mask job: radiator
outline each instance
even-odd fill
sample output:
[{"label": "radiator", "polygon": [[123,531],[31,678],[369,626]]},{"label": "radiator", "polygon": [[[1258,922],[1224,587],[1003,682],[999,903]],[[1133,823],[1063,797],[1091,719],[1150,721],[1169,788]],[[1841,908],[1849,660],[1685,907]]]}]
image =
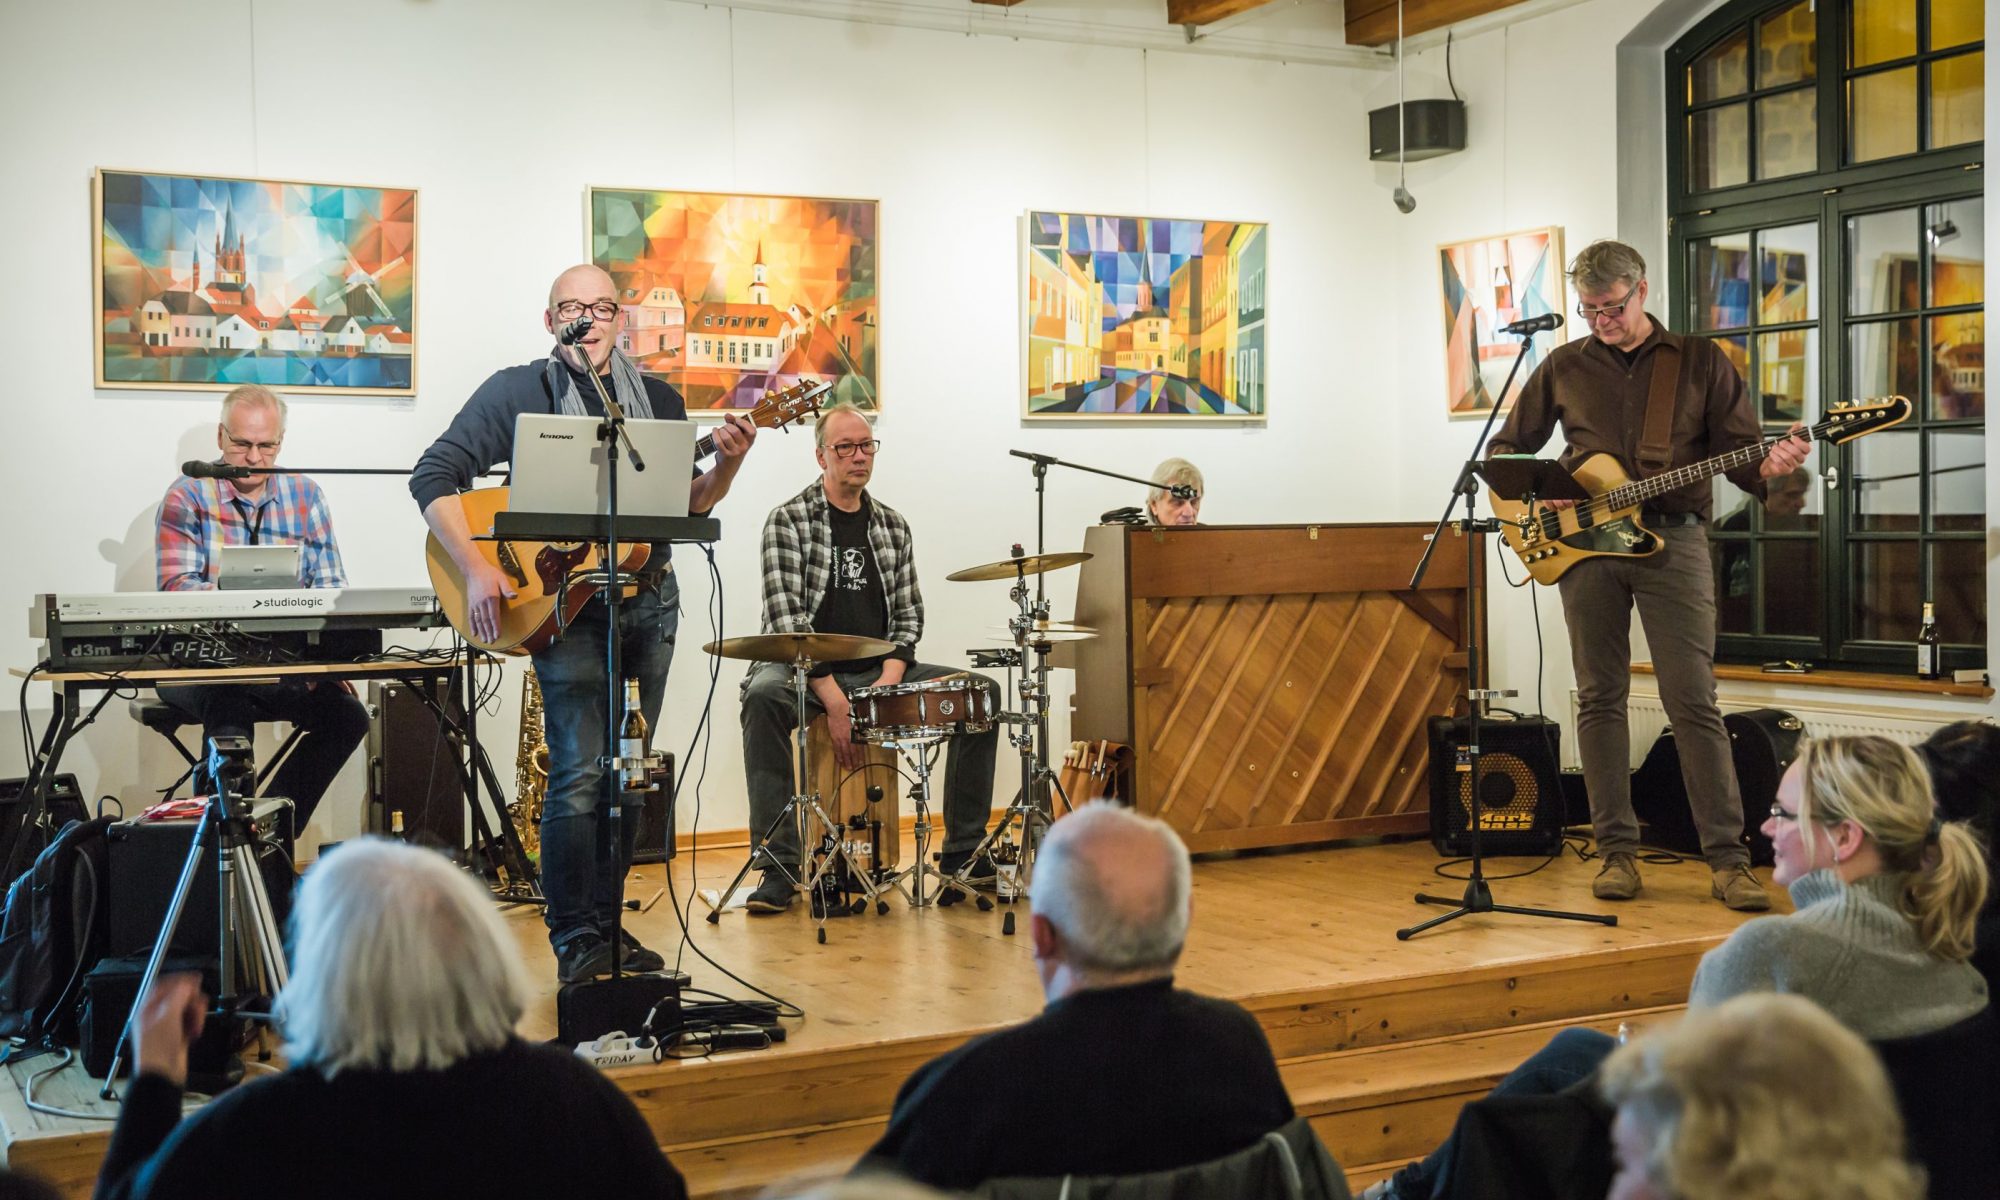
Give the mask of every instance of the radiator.
[{"label": "radiator", "polygon": [[[1809,737],[1869,734],[1880,735],[1911,745],[1921,742],[1939,727],[1967,716],[1964,712],[1926,709],[1883,708],[1849,704],[1735,701],[1722,697],[1718,706],[1725,713],[1775,706],[1800,718]],[[1669,722],[1658,695],[1634,689],[1629,700],[1629,726],[1631,763],[1636,769]],[[1572,688],[1568,695],[1569,733],[1562,741],[1563,764],[1566,769],[1581,769],[1576,746],[1577,693]]]}]

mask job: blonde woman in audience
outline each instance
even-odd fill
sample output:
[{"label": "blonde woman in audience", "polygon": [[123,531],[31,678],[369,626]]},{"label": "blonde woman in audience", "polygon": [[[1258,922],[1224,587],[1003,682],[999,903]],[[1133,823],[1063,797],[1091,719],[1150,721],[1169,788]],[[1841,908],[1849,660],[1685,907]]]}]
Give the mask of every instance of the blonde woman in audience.
[{"label": "blonde woman in audience", "polygon": [[516,943],[484,889],[436,852],[366,837],[339,847],[306,873],[293,916],[293,968],[277,1005],[289,1070],[241,1085],[183,1118],[188,1049],[206,1019],[208,1004],[192,974],[163,978],[143,1002],[136,1026],[136,1077],[128,1089],[97,1188],[97,1197],[325,1200],[504,1196],[593,1196],[685,1200],[686,1188],[631,1101],[602,1075],[563,1048],[526,1042],[514,1033],[530,990]]},{"label": "blonde woman in audience", "polygon": [[1703,1200],[1723,1197],[1762,1200],[1920,1200],[1924,1193],[1921,1171],[1904,1160],[1903,1124],[1888,1079],[1867,1043],[1813,1003],[1798,996],[1756,994],[1690,1012],[1684,1019],[1616,1050],[1601,1071],[1602,1092],[1616,1108],[1611,1140],[1617,1171],[1606,1200]]}]

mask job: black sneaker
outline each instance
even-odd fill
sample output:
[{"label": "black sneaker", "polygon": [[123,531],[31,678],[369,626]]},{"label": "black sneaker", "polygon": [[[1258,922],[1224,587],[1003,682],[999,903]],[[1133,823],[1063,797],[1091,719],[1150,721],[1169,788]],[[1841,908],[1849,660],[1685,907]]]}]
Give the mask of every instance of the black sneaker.
[{"label": "black sneaker", "polygon": [[760,884],[747,899],[745,907],[750,913],[768,914],[785,912],[794,901],[796,893],[792,881],[780,871],[772,870],[764,873]]},{"label": "black sneaker", "polygon": [[620,934],[621,953],[619,966],[622,972],[638,974],[652,973],[665,970],[665,959],[661,954],[643,945],[629,930],[621,927]]},{"label": "black sneaker", "polygon": [[593,931],[576,935],[556,949],[557,975],[560,983],[574,983],[608,975],[610,971],[610,947],[608,942]]},{"label": "black sneaker", "polygon": [[[973,859],[970,851],[944,852],[940,859],[940,870],[946,877],[960,877],[965,882],[974,886],[991,886],[996,879],[996,870],[989,857],[983,854]],[[970,859],[971,863],[970,869],[959,875]]]}]

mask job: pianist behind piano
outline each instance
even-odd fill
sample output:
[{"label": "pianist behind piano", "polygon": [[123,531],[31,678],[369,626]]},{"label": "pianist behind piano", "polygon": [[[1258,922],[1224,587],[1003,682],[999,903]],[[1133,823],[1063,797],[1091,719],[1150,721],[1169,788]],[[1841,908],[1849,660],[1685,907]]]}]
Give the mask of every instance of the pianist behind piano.
[{"label": "pianist behind piano", "polygon": [[[346,581],[326,499],[318,486],[305,476],[277,474],[235,480],[178,478],[162,501],[156,527],[156,574],[160,590],[214,589],[219,548],[226,545],[300,544],[300,587],[345,587]],[[158,688],[159,697],[202,723],[204,741],[215,736],[252,736],[258,722],[287,721],[304,733],[265,791],[267,795],[291,799],[296,807],[295,828],[301,830],[368,728],[365,710],[346,683],[292,679],[273,684],[174,686]],[[234,388],[223,401],[217,436],[222,462],[233,466],[274,467],[285,433],[286,405],[276,393],[257,384]]]}]

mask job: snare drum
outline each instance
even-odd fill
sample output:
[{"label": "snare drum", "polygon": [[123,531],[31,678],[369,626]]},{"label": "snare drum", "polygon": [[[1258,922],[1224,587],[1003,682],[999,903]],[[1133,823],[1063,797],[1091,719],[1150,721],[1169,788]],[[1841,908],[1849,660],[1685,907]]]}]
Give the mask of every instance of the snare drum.
[{"label": "snare drum", "polygon": [[961,673],[936,679],[857,689],[851,692],[853,740],[885,746],[900,742],[933,740],[962,733],[982,733],[994,722],[992,696],[980,679]]}]

